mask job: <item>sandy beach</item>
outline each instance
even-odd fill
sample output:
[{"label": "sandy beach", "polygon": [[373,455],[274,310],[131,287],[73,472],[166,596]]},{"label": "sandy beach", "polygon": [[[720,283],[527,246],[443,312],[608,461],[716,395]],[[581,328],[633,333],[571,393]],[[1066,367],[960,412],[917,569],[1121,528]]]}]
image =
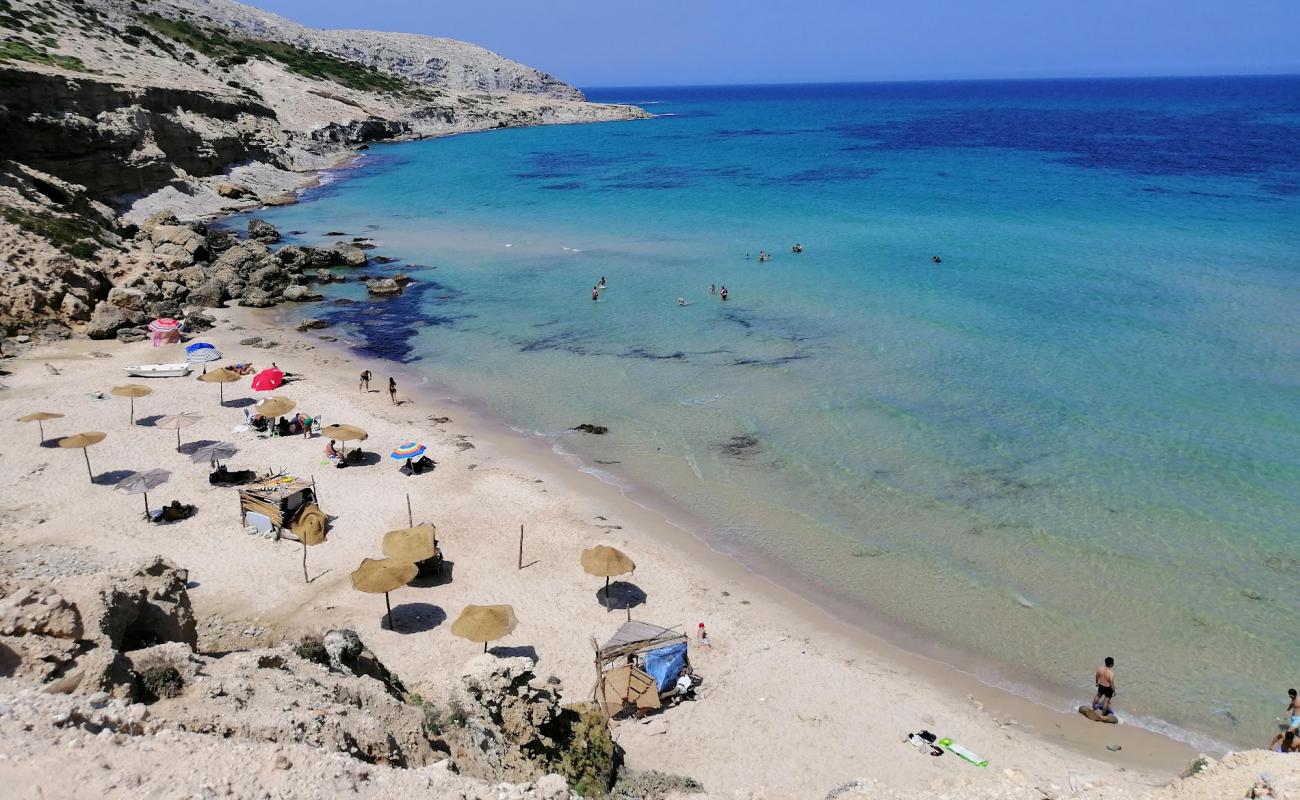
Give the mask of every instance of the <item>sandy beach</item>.
[{"label": "sandy beach", "polygon": [[[495,652],[537,655],[539,674],[559,676],[571,701],[586,698],[593,682],[591,639],[609,636],[628,612],[604,610],[596,596],[601,584],[578,567],[579,552],[599,542],[622,548],[638,562],[631,580],[648,598],[631,616],[691,633],[704,621],[711,645],[692,648],[691,659],[704,680],[699,699],[641,722],[620,721],[614,731],[630,766],[689,774],[720,796],[811,797],[865,775],[894,787],[977,785],[994,777],[1042,786],[1090,783],[1135,790],[1167,782],[1197,754],[1181,744],[1132,727],[1097,725],[990,688],[951,668],[910,654],[836,620],[807,601],[718,554],[662,515],[635,503],[541,447],[451,402],[413,393],[400,372],[398,406],[382,390],[391,371],[384,362],[363,360],[309,334],[283,330],[243,310],[224,310],[217,328],[202,336],[235,360],[278,366],[303,378],[275,391],[326,422],[356,424],[370,433],[362,448],[382,457],[374,465],[338,470],[322,458],[323,439],[263,438],[244,430],[239,401],[254,396],[246,381],[226,386],[227,407],[218,405],[216,387],[187,377],[146,381],[154,393],[135,402],[137,420],[191,410],[203,418],[181,435],[184,442],[230,440],[240,447],[229,468],[283,471],[316,481],[323,509],[334,518],[329,542],[309,551],[310,584],[303,581],[298,544],[245,534],[234,490],[208,486],[205,466],[176,451],[173,431],[129,424],[126,398],[91,399],[126,380],[126,364],[176,361],[183,348],[70,340],[10,359],[1,402],[6,442],[0,472],[5,487],[0,569],[19,576],[66,569],[94,570],[158,553],[189,569],[203,648],[217,651],[273,643],[331,627],[350,626],[417,692],[437,699],[477,647],[450,634],[450,622],[467,603],[512,603],[521,623]],[[452,580],[430,588],[405,587],[392,594],[396,631],[385,630],[382,598],[353,591],[348,575],[367,556],[378,556],[382,532],[407,525],[407,494],[416,520],[436,523]],[[170,469],[172,481],[149,496],[154,505],[176,499],[199,506],[195,519],[157,528],[141,521],[141,497],[113,491],[108,479],[124,470]],[[40,447],[36,428],[14,420],[37,409],[67,414],[46,424],[47,438],[95,430],[109,435],[88,453],[98,482],[91,486],[80,451]],[[991,761],[983,770],[954,758],[928,759],[901,741],[906,732],[923,728],[954,739]],[[425,443],[439,467],[431,474],[405,478],[387,452],[410,439]],[[370,393],[359,393],[356,377],[363,368],[374,372]],[[270,350],[238,345],[253,335],[279,344]],[[524,569],[517,568],[520,525],[525,526]]]}]

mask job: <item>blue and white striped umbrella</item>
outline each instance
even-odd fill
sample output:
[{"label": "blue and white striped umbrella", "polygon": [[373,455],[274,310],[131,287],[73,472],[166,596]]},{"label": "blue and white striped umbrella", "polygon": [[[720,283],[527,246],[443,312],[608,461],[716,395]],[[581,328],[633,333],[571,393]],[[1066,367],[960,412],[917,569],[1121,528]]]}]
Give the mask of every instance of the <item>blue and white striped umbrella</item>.
[{"label": "blue and white striped umbrella", "polygon": [[203,348],[188,350],[186,356],[186,361],[190,363],[208,363],[217,361],[223,359],[223,354],[213,346],[208,346]]}]

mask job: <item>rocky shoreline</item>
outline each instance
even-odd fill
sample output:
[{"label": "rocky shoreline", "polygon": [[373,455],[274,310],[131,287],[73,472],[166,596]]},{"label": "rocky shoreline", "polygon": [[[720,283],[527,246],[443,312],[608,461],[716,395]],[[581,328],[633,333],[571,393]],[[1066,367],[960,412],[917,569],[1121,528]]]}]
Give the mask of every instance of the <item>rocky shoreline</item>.
[{"label": "rocky shoreline", "polygon": [[[0,171],[0,258],[8,268],[0,276],[0,333],[13,344],[83,334],[102,339],[124,330],[129,341],[145,316],[174,316],[231,301],[256,307],[314,298],[308,285],[318,270],[366,263],[346,245],[326,253],[302,247],[272,259],[261,238],[242,243],[209,232],[203,221],[263,206],[293,203],[322,169],[340,166],[371,141],[399,141],[502,127],[639,119],[650,115],[634,107],[588,103],[573,86],[467,43],[405,34],[317,31],[228,0],[154,0],[144,3],[109,0],[4,0],[0,15],[9,37],[0,49],[0,135],[7,143]],[[400,292],[400,282],[386,280],[376,285],[376,295]]]}]

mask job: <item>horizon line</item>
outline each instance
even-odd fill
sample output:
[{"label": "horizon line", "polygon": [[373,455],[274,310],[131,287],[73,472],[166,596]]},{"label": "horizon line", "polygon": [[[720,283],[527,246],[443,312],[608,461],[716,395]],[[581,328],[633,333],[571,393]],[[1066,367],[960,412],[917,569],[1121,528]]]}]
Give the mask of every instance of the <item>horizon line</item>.
[{"label": "horizon line", "polygon": [[1300,78],[1300,66],[1295,71],[1273,72],[1241,72],[1177,74],[1093,75],[1073,75],[1026,77],[898,78],[849,79],[747,82],[733,83],[661,83],[639,84],[571,84],[582,90],[674,89],[681,88],[774,87],[902,84],[1050,82],[1077,81],[1170,80],[1203,80],[1237,78]]}]

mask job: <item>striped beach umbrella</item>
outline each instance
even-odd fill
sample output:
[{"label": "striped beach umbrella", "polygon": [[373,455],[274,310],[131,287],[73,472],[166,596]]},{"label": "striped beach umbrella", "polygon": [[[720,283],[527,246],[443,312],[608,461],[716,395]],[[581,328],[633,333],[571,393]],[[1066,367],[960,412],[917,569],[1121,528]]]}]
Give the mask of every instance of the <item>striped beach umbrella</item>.
[{"label": "striped beach umbrella", "polygon": [[206,374],[206,364],[218,361],[223,358],[223,353],[210,345],[206,345],[198,349],[191,349],[187,347],[186,362],[193,364],[203,364],[203,370]]},{"label": "striped beach umbrella", "polygon": [[396,460],[408,460],[419,456],[425,453],[426,447],[422,444],[414,442],[409,442],[401,445],[392,452],[390,457]]}]

